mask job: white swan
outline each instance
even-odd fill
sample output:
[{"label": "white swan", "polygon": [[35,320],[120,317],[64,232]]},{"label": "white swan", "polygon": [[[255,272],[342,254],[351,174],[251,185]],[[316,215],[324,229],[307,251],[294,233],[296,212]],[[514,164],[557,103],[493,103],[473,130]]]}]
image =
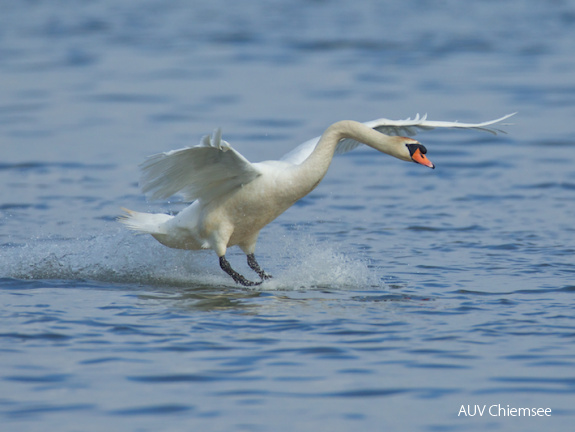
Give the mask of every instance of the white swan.
[{"label": "white swan", "polygon": [[[251,163],[221,138],[221,130],[217,129],[211,137],[204,136],[199,145],[150,156],[142,165],[141,189],[153,199],[165,199],[179,192],[183,194],[185,199],[194,202],[176,215],[142,213],[124,209],[127,214],[119,219],[130,229],[151,235],[167,247],[191,250],[213,249],[219,258],[220,266],[237,283],[247,286],[260,284],[271,276],[261,269],[254,256],[256,242],[261,229],[314,189],[326,174],[334,154],[348,151],[363,143],[379,151],[405,161],[412,161],[434,169],[433,164],[426,158],[426,148],[416,140],[397,135],[414,135],[417,130],[440,127],[484,130],[495,134],[498,130],[488,127],[513,115],[511,114],[492,121],[475,124],[427,121],[426,117],[396,121],[381,119],[369,122],[340,121],[329,126],[321,136],[305,142],[278,161]],[[248,265],[261,277],[261,282],[252,282],[232,269],[225,256],[227,248],[237,244],[247,256]]]}]

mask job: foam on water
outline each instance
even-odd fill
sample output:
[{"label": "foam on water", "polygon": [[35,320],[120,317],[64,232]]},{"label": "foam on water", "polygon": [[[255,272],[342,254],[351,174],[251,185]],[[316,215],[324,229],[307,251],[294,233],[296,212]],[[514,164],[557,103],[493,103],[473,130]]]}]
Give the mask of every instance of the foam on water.
[{"label": "foam on water", "polygon": [[[114,233],[86,238],[68,239],[54,239],[50,238],[31,240],[26,243],[3,248],[0,264],[0,274],[4,277],[20,279],[90,280],[104,282],[172,286],[235,286],[232,280],[220,270],[214,253],[210,251],[185,251],[166,248],[148,236],[134,235],[119,229]],[[308,238],[294,237],[283,237],[271,244],[262,245],[262,265],[274,275],[274,279],[267,281],[257,289],[270,290],[284,290],[317,287],[326,287],[343,289],[381,285],[377,277],[365,261],[347,256],[328,246],[315,243]],[[257,276],[246,266],[244,255],[233,247],[227,254],[235,269],[253,279]]]}]

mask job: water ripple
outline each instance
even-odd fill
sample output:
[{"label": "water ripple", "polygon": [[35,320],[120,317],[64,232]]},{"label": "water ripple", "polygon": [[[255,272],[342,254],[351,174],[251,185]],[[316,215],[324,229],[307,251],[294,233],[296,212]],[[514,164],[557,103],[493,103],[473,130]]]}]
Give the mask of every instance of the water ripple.
[{"label": "water ripple", "polygon": [[110,411],[110,414],[122,416],[152,416],[161,415],[159,416],[178,414],[194,410],[194,407],[190,405],[176,404],[167,404],[163,405],[144,406],[129,408],[124,408]]}]

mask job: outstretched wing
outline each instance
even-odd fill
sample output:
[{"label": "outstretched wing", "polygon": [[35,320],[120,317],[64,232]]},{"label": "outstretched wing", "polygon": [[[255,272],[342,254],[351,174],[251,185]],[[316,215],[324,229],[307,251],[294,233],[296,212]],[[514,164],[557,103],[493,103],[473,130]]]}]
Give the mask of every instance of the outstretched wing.
[{"label": "outstretched wing", "polygon": [[140,181],[140,185],[144,193],[148,195],[150,199],[165,199],[179,192],[183,194],[185,199],[190,201],[198,199],[210,200],[225,194],[250,182],[260,175],[260,171],[238,152],[233,149],[227,142],[221,139],[221,129],[217,129],[212,136],[204,136],[198,146],[180,149],[154,155],[148,158],[141,166],[142,173]]},{"label": "outstretched wing", "polygon": [[[473,129],[488,132],[494,134],[506,132],[491,126],[517,114],[513,113],[494,120],[481,123],[463,123],[457,122],[431,121],[427,120],[427,115],[420,117],[418,113],[414,119],[398,120],[381,119],[365,122],[364,124],[384,134],[394,136],[411,136],[415,135],[422,130],[430,130],[436,128],[450,128]],[[284,156],[282,160],[296,164],[303,162],[313,151],[319,141],[320,137],[317,137],[305,142]],[[347,138],[340,141],[336,148],[336,154],[344,153],[352,150],[359,146],[361,143],[355,140]]]}]

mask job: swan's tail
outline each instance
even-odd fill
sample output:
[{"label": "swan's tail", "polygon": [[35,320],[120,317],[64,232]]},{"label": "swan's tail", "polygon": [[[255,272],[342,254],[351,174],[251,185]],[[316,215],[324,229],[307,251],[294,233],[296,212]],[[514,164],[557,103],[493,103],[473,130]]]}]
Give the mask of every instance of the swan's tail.
[{"label": "swan's tail", "polygon": [[173,216],[165,214],[156,214],[136,212],[125,208],[121,208],[126,214],[119,217],[118,221],[124,224],[128,229],[136,231],[140,233],[157,234],[164,234],[164,229],[162,229],[162,224],[173,217]]}]

